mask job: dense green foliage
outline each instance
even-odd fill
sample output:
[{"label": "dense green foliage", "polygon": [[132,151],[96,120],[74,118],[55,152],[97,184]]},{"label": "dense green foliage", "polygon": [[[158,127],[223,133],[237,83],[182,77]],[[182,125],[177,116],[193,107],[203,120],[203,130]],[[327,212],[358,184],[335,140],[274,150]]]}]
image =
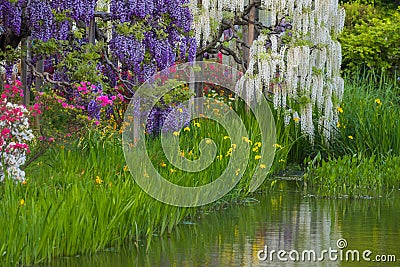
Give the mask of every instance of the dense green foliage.
[{"label": "dense green foliage", "polygon": [[366,67],[370,69],[398,71],[400,68],[400,37],[400,8],[377,7],[377,6],[355,3],[346,3],[343,5],[346,10],[346,21],[345,28],[340,37],[343,54],[343,64],[344,70],[350,73],[354,73],[357,69]]}]

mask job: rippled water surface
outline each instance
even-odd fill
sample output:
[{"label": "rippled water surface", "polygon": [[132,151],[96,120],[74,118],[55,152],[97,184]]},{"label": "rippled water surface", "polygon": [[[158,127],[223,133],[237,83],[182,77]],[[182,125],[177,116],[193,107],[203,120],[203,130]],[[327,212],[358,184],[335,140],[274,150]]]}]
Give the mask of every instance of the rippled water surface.
[{"label": "rippled water surface", "polygon": [[[375,199],[324,199],[307,196],[304,192],[282,185],[283,189],[256,197],[258,201],[252,202],[245,205],[233,205],[226,209],[205,215],[201,220],[182,224],[170,236],[154,237],[147,254],[144,246],[117,252],[105,252],[94,255],[59,259],[47,266],[169,266],[343,266],[400,266],[400,192],[392,192],[389,196]],[[396,257],[397,262],[377,262],[378,258],[394,261],[392,254]],[[271,250],[280,251],[282,260],[278,260],[278,253]],[[267,247],[267,254],[259,252]],[[298,255],[298,261],[293,261]],[[360,258],[357,262],[357,253]]]}]

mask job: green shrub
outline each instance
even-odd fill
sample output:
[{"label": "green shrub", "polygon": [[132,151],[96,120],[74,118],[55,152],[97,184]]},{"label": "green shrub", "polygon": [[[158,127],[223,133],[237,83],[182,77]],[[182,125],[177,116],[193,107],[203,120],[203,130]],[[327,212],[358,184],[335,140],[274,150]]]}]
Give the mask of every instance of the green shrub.
[{"label": "green shrub", "polygon": [[345,9],[346,10],[345,31],[349,31],[353,30],[355,25],[360,24],[363,22],[366,23],[370,20],[379,16],[381,12],[372,5],[371,4],[353,3],[346,3],[342,5]]},{"label": "green shrub", "polygon": [[370,69],[397,71],[400,67],[400,37],[400,8],[396,10],[392,10],[374,9],[374,7],[357,3],[351,4],[344,4],[346,11],[346,26],[340,38],[343,54],[343,69],[348,72],[353,72],[358,68],[366,67]]},{"label": "green shrub", "polygon": [[343,0],[339,2],[342,4],[356,4],[371,5],[376,7],[389,8],[395,8],[400,5],[400,1],[398,0]]}]

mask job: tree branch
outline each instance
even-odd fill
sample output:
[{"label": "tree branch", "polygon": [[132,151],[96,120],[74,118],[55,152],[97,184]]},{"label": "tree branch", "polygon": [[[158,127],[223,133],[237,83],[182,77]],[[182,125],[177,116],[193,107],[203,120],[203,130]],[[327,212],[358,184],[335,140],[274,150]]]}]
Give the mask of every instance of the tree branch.
[{"label": "tree branch", "polygon": [[228,47],[224,46],[221,44],[220,48],[221,52],[225,55],[232,56],[236,63],[240,65],[242,65],[242,61],[233,50]]},{"label": "tree branch", "polygon": [[24,62],[29,66],[32,71],[34,76],[38,77],[46,81],[47,82],[58,85],[64,87],[71,87],[72,85],[73,84],[63,81],[56,81],[51,78],[51,74],[47,72],[40,73],[42,72],[37,71],[36,67],[28,60],[24,59]]},{"label": "tree branch", "polygon": [[[105,59],[107,64],[117,73],[119,81],[120,80],[125,85],[126,89],[128,89],[131,94],[135,93],[125,84],[131,85],[129,86],[133,87],[136,87],[137,85],[129,81],[130,80],[123,79],[121,74],[121,70],[116,67],[115,64],[111,62],[111,61],[108,57],[107,53],[103,48],[103,53],[104,59]],[[124,97],[128,99],[130,99],[125,96]]]},{"label": "tree branch", "polygon": [[94,14],[95,17],[100,18],[104,21],[108,21],[112,20],[112,14],[109,12],[105,12],[95,11]]}]

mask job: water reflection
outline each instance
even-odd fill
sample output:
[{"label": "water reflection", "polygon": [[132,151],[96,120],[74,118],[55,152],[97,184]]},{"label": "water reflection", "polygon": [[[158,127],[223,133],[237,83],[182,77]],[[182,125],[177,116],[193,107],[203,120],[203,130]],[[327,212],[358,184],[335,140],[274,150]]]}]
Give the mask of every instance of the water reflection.
[{"label": "water reflection", "polygon": [[[400,266],[400,193],[396,192],[389,198],[351,200],[347,199],[322,199],[311,197],[305,197],[305,193],[293,188],[286,187],[286,183],[281,183],[284,190],[272,192],[256,198],[261,202],[231,207],[224,211],[207,214],[201,221],[191,224],[180,225],[171,237],[153,238],[153,242],[147,255],[144,247],[137,250],[133,248],[116,253],[109,252],[76,258],[60,259],[47,266],[193,266],[326,266]],[[342,251],[351,250],[357,250],[361,251],[368,249],[373,251],[372,258],[377,254],[396,254],[398,263],[384,263],[380,265],[375,262],[351,262],[330,261],[326,253],[324,262],[286,262],[278,261],[276,252],[272,261],[260,261],[256,253],[267,245],[269,251],[282,249],[288,252],[295,249],[301,253],[304,250],[313,250],[317,253],[316,258],[320,257],[320,251],[330,249],[339,250],[335,241],[341,238],[347,240],[347,247]]]}]

